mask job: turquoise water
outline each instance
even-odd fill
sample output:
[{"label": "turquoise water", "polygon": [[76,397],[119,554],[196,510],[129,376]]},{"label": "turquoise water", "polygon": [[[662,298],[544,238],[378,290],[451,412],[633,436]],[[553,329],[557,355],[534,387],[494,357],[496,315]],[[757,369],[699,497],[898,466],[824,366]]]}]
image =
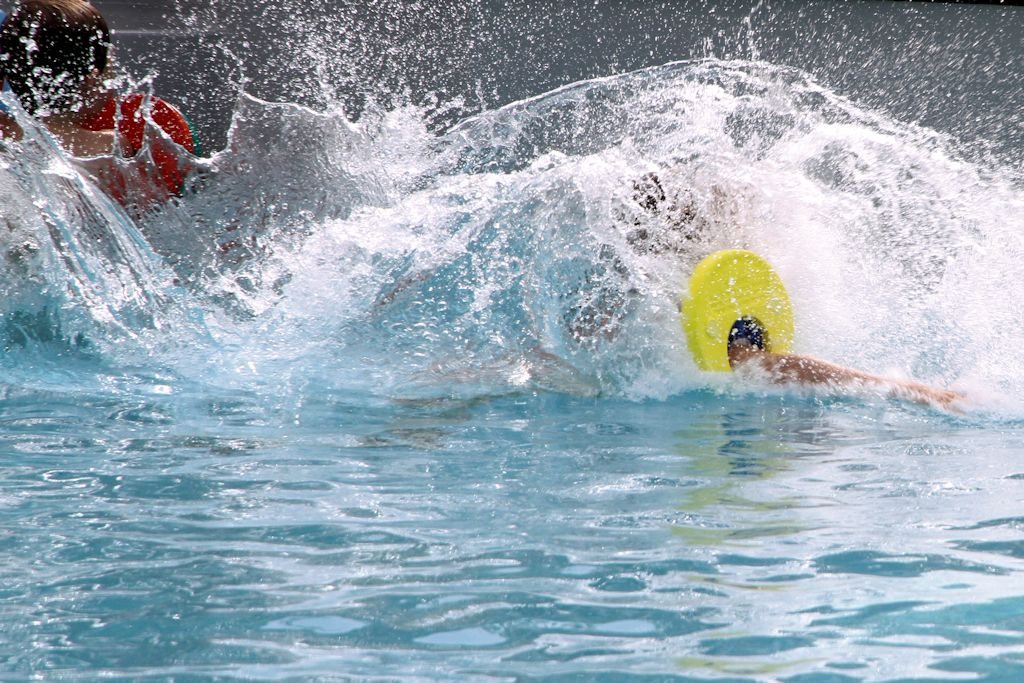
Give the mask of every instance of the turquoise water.
[{"label": "turquoise water", "polygon": [[1020,673],[1024,599],[1020,593],[1020,429],[986,430],[901,406],[694,392],[662,402],[585,399],[548,394],[380,405],[323,395],[293,417],[244,394],[156,396],[142,387],[114,396],[27,392],[3,400],[4,642],[4,671],[91,680],[225,680],[395,679],[410,680],[962,680],[1012,680]]},{"label": "turquoise water", "polygon": [[[37,130],[19,149],[0,148],[0,186],[6,197],[0,416],[1,667],[4,680],[344,680],[1017,681],[1024,672],[1021,506],[1024,490],[1020,390],[1020,184],[1013,172],[964,153],[954,140],[865,111],[795,71],[760,62],[682,63],[575,85],[432,132],[429,112],[413,107],[368,112],[361,120],[241,97],[228,148],[203,163],[190,194],[156,211],[125,211],[105,199]],[[753,247],[775,263],[793,295],[801,350],[879,372],[958,387],[970,396],[965,414],[948,414],[875,396],[785,391],[697,373],[686,354],[676,314],[680,285],[696,257],[722,246]],[[651,216],[633,198],[633,181],[656,172],[676,208]]]}]

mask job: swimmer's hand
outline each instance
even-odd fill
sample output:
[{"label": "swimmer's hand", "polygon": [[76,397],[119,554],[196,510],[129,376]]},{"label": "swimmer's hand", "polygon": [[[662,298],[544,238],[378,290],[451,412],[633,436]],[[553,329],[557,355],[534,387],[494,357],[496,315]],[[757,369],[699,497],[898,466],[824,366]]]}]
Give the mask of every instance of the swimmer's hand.
[{"label": "swimmer's hand", "polygon": [[729,345],[729,359],[731,367],[737,370],[751,368],[764,372],[771,381],[781,384],[794,384],[825,387],[830,389],[852,391],[868,389],[881,389],[890,397],[931,406],[942,410],[959,413],[963,412],[964,395],[955,391],[933,387],[912,381],[891,379],[841,366],[809,356],[773,353],[761,350],[744,339],[739,339]]},{"label": "swimmer's hand", "polygon": [[927,405],[943,410],[956,413],[963,413],[966,397],[958,391],[928,386],[912,381],[905,381],[883,380],[891,385],[889,395],[895,398],[911,401]]}]

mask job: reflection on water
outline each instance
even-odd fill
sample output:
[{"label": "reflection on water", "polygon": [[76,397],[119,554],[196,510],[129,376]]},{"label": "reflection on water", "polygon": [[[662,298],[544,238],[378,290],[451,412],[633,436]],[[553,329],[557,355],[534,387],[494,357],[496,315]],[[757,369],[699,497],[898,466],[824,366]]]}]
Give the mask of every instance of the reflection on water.
[{"label": "reflection on water", "polygon": [[[996,680],[1011,680],[1018,666],[1005,648],[1019,646],[1024,638],[1020,598],[1004,597],[1015,583],[1016,567],[999,556],[1018,558],[1019,539],[973,543],[962,536],[996,529],[1019,529],[1018,517],[995,519],[965,528],[947,520],[1012,507],[1010,492],[1019,479],[1009,443],[994,450],[974,450],[978,433],[970,429],[937,437],[912,413],[895,422],[882,409],[838,404],[797,404],[773,399],[705,415],[677,432],[677,451],[687,457],[685,472],[700,482],[684,493],[681,509],[689,515],[672,532],[689,549],[703,549],[713,555],[716,573],[692,578],[708,586],[706,605],[714,607],[723,627],[702,634],[677,661],[681,669],[710,675],[752,676],[757,680],[831,671],[842,680],[884,680],[949,672],[998,672]],[[894,662],[894,650],[916,653]],[[986,459],[985,474],[979,474],[979,456]]]},{"label": "reflection on water", "polygon": [[[676,527],[673,531],[691,545],[702,546],[744,547],[767,537],[781,538],[807,531],[789,511],[816,504],[798,496],[773,495],[768,499],[748,498],[745,491],[753,481],[769,483],[778,475],[799,466],[801,457],[824,457],[832,454],[834,441],[829,438],[828,413],[818,406],[788,406],[778,397],[770,397],[764,402],[736,412],[708,413],[679,432],[679,454],[687,459],[686,474],[701,479],[703,484],[686,491],[681,508],[697,516],[690,525]],[[723,525],[719,518],[722,514],[729,519],[729,525]]]}]

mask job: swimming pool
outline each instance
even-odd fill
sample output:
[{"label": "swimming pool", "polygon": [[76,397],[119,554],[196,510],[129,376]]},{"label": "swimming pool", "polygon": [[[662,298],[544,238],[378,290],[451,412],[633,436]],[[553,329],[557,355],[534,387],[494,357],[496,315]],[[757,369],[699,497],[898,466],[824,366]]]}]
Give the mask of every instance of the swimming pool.
[{"label": "swimming pool", "polygon": [[4,669],[11,675],[126,680],[314,679],[499,680],[955,680],[970,672],[979,680],[1011,680],[1018,673],[1023,601],[1019,594],[1019,429],[984,430],[894,406],[694,393],[664,401],[629,402],[544,395],[372,407],[337,396],[313,401],[295,419],[234,393],[219,397],[198,397],[9,397],[4,400],[5,599]]},{"label": "swimming pool", "polygon": [[[1022,491],[1019,335],[1022,207],[1019,172],[943,133],[902,121],[842,96],[799,69],[756,59],[700,59],[582,81],[437,127],[438,108],[368,104],[355,124],[339,111],[240,97],[226,148],[207,162],[192,193],[158,211],[132,217],[98,192],[36,131],[16,153],[0,148],[0,189],[6,199],[0,413],[0,516],[4,557],[0,627],[0,669],[7,680],[344,680],[1015,681],[1023,674]],[[688,358],[677,314],[680,285],[697,251],[747,245],[771,258],[791,291],[800,350],[869,369],[962,387],[974,399],[970,412],[952,415],[877,397],[785,391],[699,373]],[[687,220],[684,228],[647,241],[635,231],[664,224],[637,205],[632,183],[653,170]]]}]

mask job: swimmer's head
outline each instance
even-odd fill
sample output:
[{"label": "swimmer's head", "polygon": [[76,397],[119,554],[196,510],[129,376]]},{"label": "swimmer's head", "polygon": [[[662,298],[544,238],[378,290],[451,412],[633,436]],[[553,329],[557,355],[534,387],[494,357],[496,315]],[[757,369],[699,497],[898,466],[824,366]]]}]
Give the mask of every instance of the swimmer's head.
[{"label": "swimmer's head", "polygon": [[6,20],[0,32],[0,74],[5,78],[25,109],[31,114],[46,115],[77,111],[88,105],[89,89],[100,78],[107,67],[110,47],[110,32],[106,21],[94,7],[84,0],[23,0]]},{"label": "swimmer's head", "polygon": [[737,345],[746,345],[763,351],[767,349],[766,333],[762,324],[754,318],[748,317],[743,317],[735,321],[728,335],[728,345],[730,348]]}]

